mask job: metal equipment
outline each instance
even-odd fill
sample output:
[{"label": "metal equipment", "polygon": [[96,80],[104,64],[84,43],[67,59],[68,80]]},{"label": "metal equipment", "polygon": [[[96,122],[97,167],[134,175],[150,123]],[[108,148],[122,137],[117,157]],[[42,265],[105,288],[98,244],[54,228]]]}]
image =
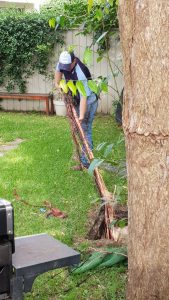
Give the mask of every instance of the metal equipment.
[{"label": "metal equipment", "polygon": [[69,247],[46,234],[40,234],[29,236],[19,237],[14,240],[14,212],[11,203],[3,199],[0,199],[0,300],[8,299],[9,300],[24,300],[24,293],[30,292],[34,281],[36,277],[43,273],[57,268],[61,268],[74,265],[80,263],[80,254]]},{"label": "metal equipment", "polygon": [[13,208],[10,202],[7,201],[3,199],[0,199],[0,299],[5,299],[9,298],[10,292],[10,281],[12,277],[12,255],[15,251],[14,236],[14,215]]}]

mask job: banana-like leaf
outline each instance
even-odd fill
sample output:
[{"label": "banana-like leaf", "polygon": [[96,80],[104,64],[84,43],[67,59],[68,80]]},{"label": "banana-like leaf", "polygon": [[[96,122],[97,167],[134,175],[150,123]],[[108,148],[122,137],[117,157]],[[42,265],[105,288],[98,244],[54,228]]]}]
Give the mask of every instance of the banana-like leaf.
[{"label": "banana-like leaf", "polygon": [[120,249],[115,253],[109,254],[107,254],[101,263],[98,267],[100,268],[111,267],[118,263],[123,262],[127,260],[127,250],[122,248],[118,248]]},{"label": "banana-like leaf", "polygon": [[65,80],[63,78],[60,82],[59,86],[60,86],[64,93],[68,93],[68,87]]},{"label": "banana-like leaf", "polygon": [[94,175],[93,174],[95,168],[100,166],[104,161],[103,159],[93,159],[93,161],[91,163],[89,169],[88,167],[88,172],[90,175]]},{"label": "banana-like leaf", "polygon": [[68,81],[67,85],[71,91],[73,96],[75,96],[77,93],[77,89],[75,85],[71,79],[70,81]]},{"label": "banana-like leaf", "polygon": [[77,81],[76,83],[76,87],[81,95],[85,97],[86,97],[86,91],[84,85],[82,81]]},{"label": "banana-like leaf", "polygon": [[92,57],[93,53],[91,49],[88,47],[87,47],[84,52],[83,60],[84,64],[88,65],[89,67],[92,61]]},{"label": "banana-like leaf", "polygon": [[100,269],[107,267],[110,267],[118,263],[123,262],[127,260],[127,249],[125,248],[119,247],[121,248],[117,248],[111,247],[113,248],[107,248],[102,252],[95,252],[89,257],[87,261],[83,262],[75,268],[72,269],[72,273],[75,274],[80,274],[97,268]]},{"label": "banana-like leaf", "polygon": [[55,18],[51,18],[49,21],[49,24],[50,28],[55,28],[56,24],[56,19]]},{"label": "banana-like leaf", "polygon": [[74,274],[80,274],[96,268],[96,267],[100,265],[104,257],[104,254],[102,253],[96,252],[92,254],[86,262],[82,262],[79,266],[73,269],[72,272]]},{"label": "banana-like leaf", "polygon": [[98,92],[98,87],[96,82],[92,80],[88,80],[88,86],[91,90],[92,91],[97,94]]}]

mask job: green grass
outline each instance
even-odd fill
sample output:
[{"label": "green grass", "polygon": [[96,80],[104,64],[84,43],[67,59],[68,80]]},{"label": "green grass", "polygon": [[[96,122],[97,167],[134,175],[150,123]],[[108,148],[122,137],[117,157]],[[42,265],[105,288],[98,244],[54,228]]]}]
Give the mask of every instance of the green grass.
[{"label": "green grass", "polygon": [[[25,141],[16,149],[8,152],[4,157],[0,157],[0,197],[8,200],[12,202],[14,206],[15,216],[15,235],[17,236],[41,233],[45,232],[83,253],[81,258],[85,257],[88,247],[88,243],[84,238],[88,229],[88,213],[92,206],[92,202],[99,197],[92,179],[87,172],[76,172],[69,169],[73,164],[71,159],[73,146],[72,144],[69,126],[67,119],[59,117],[47,117],[43,115],[31,114],[0,113],[0,143],[11,141],[20,138]],[[38,299],[42,300],[51,299],[65,299],[69,300],[78,299],[89,299],[93,300],[103,299],[120,300],[124,299],[125,275],[125,267],[116,267],[94,273],[89,273],[82,275],[69,275],[67,270],[57,270],[44,274],[36,279],[32,292],[26,296],[26,299]],[[93,129],[95,145],[105,141],[111,143],[117,140],[121,131],[115,124],[112,117],[104,116],[98,116],[95,120]],[[68,214],[67,219],[48,218],[37,208],[25,205],[21,202],[14,199],[14,190],[16,190],[20,197],[32,204],[38,205],[42,207],[45,200],[50,201],[53,205]],[[116,179],[110,174],[103,173],[108,187],[113,190]],[[86,278],[86,282],[78,284]],[[82,242],[77,242],[82,238]],[[69,288],[69,292],[64,290]]]}]

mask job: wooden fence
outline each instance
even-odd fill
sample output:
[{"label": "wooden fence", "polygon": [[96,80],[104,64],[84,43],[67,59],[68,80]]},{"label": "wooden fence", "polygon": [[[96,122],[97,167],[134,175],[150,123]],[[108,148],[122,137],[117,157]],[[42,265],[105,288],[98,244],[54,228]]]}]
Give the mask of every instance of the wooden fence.
[{"label": "wooden fence", "polygon": [[[122,57],[120,47],[120,43],[118,39],[112,37],[111,44],[111,48],[109,52],[109,56],[111,60],[113,69],[115,76],[116,83],[115,83],[110,67],[109,62],[107,58],[103,58],[101,62],[97,63],[97,58],[98,56],[93,47],[93,61],[90,68],[93,78],[96,78],[101,75],[109,78],[109,84],[110,86],[108,94],[102,93],[99,102],[98,112],[106,114],[110,114],[112,111],[112,104],[114,100],[118,99],[118,95],[116,91],[118,86],[118,91],[120,92],[123,86],[123,79],[122,72],[119,72],[118,69],[122,70]],[[62,50],[59,46],[55,50],[49,66],[48,71],[49,78],[45,78],[45,77],[36,73],[28,80],[27,89],[27,93],[49,93],[54,86],[54,82],[51,78],[55,70],[55,66],[59,56],[59,54]],[[65,35],[65,47],[68,45],[75,45],[75,55],[82,59],[86,47],[91,45],[92,41],[90,36],[77,35],[78,31],[72,30],[74,31],[68,31]],[[7,110],[14,110],[29,111],[33,110],[38,111],[43,111],[45,108],[45,103],[40,102],[36,101],[24,101],[26,100],[18,101],[12,99],[7,101],[4,100],[0,102],[1,107]],[[0,92],[6,91],[4,87],[0,87]]]}]

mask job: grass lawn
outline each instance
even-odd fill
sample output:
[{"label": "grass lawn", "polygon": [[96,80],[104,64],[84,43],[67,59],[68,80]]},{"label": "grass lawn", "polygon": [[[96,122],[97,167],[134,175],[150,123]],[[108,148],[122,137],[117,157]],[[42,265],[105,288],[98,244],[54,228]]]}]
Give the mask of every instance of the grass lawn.
[{"label": "grass lawn", "polygon": [[[20,138],[24,140],[17,149],[10,151],[4,156],[0,158],[0,197],[8,200],[12,202],[14,206],[15,216],[15,236],[35,234],[45,232],[81,252],[82,258],[86,257],[89,243],[84,239],[88,229],[88,213],[98,196],[92,179],[87,172],[77,172],[70,169],[73,164],[71,159],[73,147],[70,134],[69,124],[66,118],[58,117],[49,117],[42,115],[34,114],[8,113],[0,112],[0,144]],[[87,272],[83,275],[69,275],[68,270],[57,270],[49,272],[38,277],[34,284],[32,293],[26,295],[25,299],[41,299],[39,300],[55,299],[80,300],[84,299],[98,300],[103,299],[120,300],[125,299],[124,292],[125,287],[126,269],[122,266],[100,271]],[[117,140],[121,132],[114,122],[112,117],[108,116],[97,116],[94,123],[94,138],[95,146],[104,141],[111,143]],[[45,200],[49,201],[56,207],[68,214],[67,219],[46,218],[39,208],[28,206],[19,201],[15,201],[14,190],[16,190],[20,197],[32,204],[42,207]],[[107,174],[103,171],[108,188],[113,191],[115,180],[112,174]]]}]

